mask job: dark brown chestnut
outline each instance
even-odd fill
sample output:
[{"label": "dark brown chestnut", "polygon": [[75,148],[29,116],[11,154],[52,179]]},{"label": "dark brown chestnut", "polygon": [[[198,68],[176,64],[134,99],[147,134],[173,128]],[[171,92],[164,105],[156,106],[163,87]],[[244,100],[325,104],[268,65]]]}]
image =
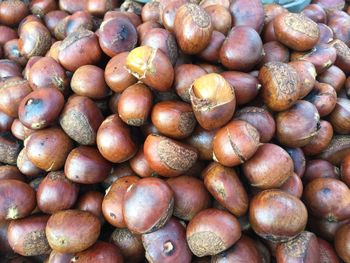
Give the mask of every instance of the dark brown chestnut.
[{"label": "dark brown chestnut", "polygon": [[24,182],[25,180],[25,178],[18,168],[16,166],[8,165],[1,165],[0,168],[0,180],[7,179],[13,179],[18,180]]},{"label": "dark brown chestnut", "polygon": [[34,0],[30,2],[30,10],[32,13],[32,14],[42,17],[49,12],[54,10],[58,9],[58,6],[56,1],[54,0]]},{"label": "dark brown chestnut", "polygon": [[292,195],[300,199],[302,197],[303,191],[303,184],[299,176],[295,173],[293,173],[293,175],[288,178],[279,188],[279,189]]},{"label": "dark brown chestnut", "polygon": [[22,66],[26,65],[28,59],[23,56],[22,55],[19,51],[18,42],[20,40],[16,39],[13,39],[6,42],[3,47],[4,57],[11,60],[15,61],[17,63]]},{"label": "dark brown chestnut", "polygon": [[325,44],[326,44],[332,41],[334,36],[334,34],[331,28],[325,24],[319,23],[318,22],[318,26],[320,30],[320,38],[318,44],[324,43]]},{"label": "dark brown chestnut", "polygon": [[293,61],[288,63],[297,73],[299,80],[300,87],[299,94],[299,99],[301,99],[308,95],[315,85],[317,73],[316,74],[316,69],[315,67],[311,62],[302,60],[297,60],[299,61]]},{"label": "dark brown chestnut", "polygon": [[350,74],[350,48],[342,41],[338,39],[336,39],[330,42],[331,47],[332,46],[336,49],[336,53],[337,55],[335,63],[336,67],[337,66],[346,74]]},{"label": "dark brown chestnut", "polygon": [[331,113],[335,108],[337,104],[337,94],[334,88],[330,85],[325,83],[321,83],[316,81],[314,88],[304,99],[307,101],[311,102],[316,108],[318,112],[321,117],[325,116]]},{"label": "dark brown chestnut", "polygon": [[144,5],[142,9],[141,14],[142,21],[146,22],[148,21],[161,22],[160,12],[162,7],[158,1],[151,1],[153,2],[148,2]]},{"label": "dark brown chestnut", "polygon": [[141,177],[150,177],[156,175],[156,173],[150,168],[149,164],[146,159],[144,153],[143,146],[142,144],[139,148],[139,149],[135,156],[131,159],[129,161],[131,169],[138,175]]},{"label": "dark brown chestnut", "polygon": [[350,125],[348,115],[350,112],[350,101],[347,99],[342,98],[338,98],[337,101],[336,105],[334,109],[331,113],[329,117],[332,125],[335,131],[340,134],[349,134],[350,132]]},{"label": "dark brown chestnut", "polygon": [[44,19],[45,24],[51,33],[52,34],[54,34],[54,30],[57,24],[59,24],[63,19],[69,15],[67,12],[60,10],[53,10],[45,14]]},{"label": "dark brown chestnut", "polygon": [[213,139],[215,135],[217,130],[208,131],[204,129],[199,125],[197,125],[197,126],[191,135],[191,136],[186,139],[186,142],[194,147],[198,150],[200,160],[212,160],[213,154]]},{"label": "dark brown chestnut", "polygon": [[306,159],[304,153],[301,148],[290,148],[286,147],[285,149],[292,159],[294,168],[294,173],[298,175],[300,177],[302,177],[305,171]]},{"label": "dark brown chestnut", "polygon": [[183,5],[189,1],[185,0],[168,0],[163,3],[160,1],[160,18],[162,24],[169,32],[174,33],[175,19],[176,13],[177,15],[177,10]]},{"label": "dark brown chestnut", "polygon": [[333,129],[332,124],[328,122],[329,121],[321,120],[319,125],[319,129],[317,133],[309,143],[302,148],[305,154],[310,156],[311,155],[315,155],[320,154],[323,150],[327,148],[333,136]]},{"label": "dark brown chestnut", "polygon": [[277,41],[273,41],[265,43],[264,44],[263,46],[264,54],[259,64],[262,65],[269,62],[276,61],[287,63],[289,60],[290,53],[288,48],[282,44]]},{"label": "dark brown chestnut", "polygon": [[103,222],[104,218],[102,212],[102,204],[104,196],[103,194],[97,191],[92,190],[85,193],[81,195],[80,196],[75,205],[75,208],[83,211],[87,211],[91,213],[100,218],[101,222]]},{"label": "dark brown chestnut", "polygon": [[326,23],[327,21],[327,16],[326,12],[321,5],[315,4],[311,4],[307,6],[306,6],[301,13],[314,21],[314,22],[319,23]]},{"label": "dark brown chestnut", "polygon": [[318,246],[319,244],[320,259],[319,263],[341,263],[340,259],[337,254],[335,250],[332,245],[323,239],[321,238],[317,238]]},{"label": "dark brown chestnut", "polygon": [[329,162],[325,160],[317,159],[313,159],[315,160],[311,160],[307,161],[306,166],[305,172],[303,176],[303,181],[307,183],[317,178],[332,178],[339,179],[339,169],[335,166],[333,165]]},{"label": "dark brown chestnut", "polygon": [[26,1],[16,0],[5,0],[0,3],[0,23],[6,25],[10,26],[14,26],[18,24],[29,12],[29,10],[28,5],[24,2]]},{"label": "dark brown chestnut", "polygon": [[343,71],[336,66],[333,65],[324,72],[316,77],[319,82],[325,83],[330,85],[338,92],[342,89],[345,83],[346,79],[346,77]]},{"label": "dark brown chestnut", "polygon": [[124,262],[123,257],[119,248],[113,244],[101,241],[97,241],[97,242],[87,249],[81,252],[76,253],[72,259],[71,258],[71,262],[75,262],[80,263],[91,261],[93,262],[97,262],[103,258],[103,262],[108,263],[122,263]]},{"label": "dark brown chestnut", "polygon": [[341,163],[340,169],[341,175],[341,179],[349,188],[350,186],[350,156],[348,153],[343,159]]},{"label": "dark brown chestnut", "polygon": [[334,34],[334,38],[342,41],[349,46],[350,42],[350,38],[348,34],[348,33],[350,29],[350,19],[349,15],[345,12],[340,10],[331,10],[327,12],[327,24],[332,30]]},{"label": "dark brown chestnut", "polygon": [[341,259],[342,259],[346,262],[349,262],[350,260],[350,252],[349,245],[348,245],[350,241],[350,223],[347,223],[339,228],[336,233],[334,243],[335,248],[337,252]]},{"label": "dark brown chestnut", "polygon": [[4,132],[0,132],[0,162],[5,164],[9,164],[13,165],[16,164],[16,160],[22,147],[21,143],[8,131]]},{"label": "dark brown chestnut", "polygon": [[211,22],[213,26],[213,30],[220,32],[225,35],[227,35],[229,31],[232,27],[232,19],[229,9],[221,5],[209,5],[211,6],[204,7],[204,9],[209,15],[211,19]]},{"label": "dark brown chestnut", "polygon": [[220,49],[225,40],[225,35],[220,32],[216,31],[213,31],[210,42],[206,48],[198,54],[197,53],[197,57],[205,61],[213,63],[218,63],[220,59]]}]

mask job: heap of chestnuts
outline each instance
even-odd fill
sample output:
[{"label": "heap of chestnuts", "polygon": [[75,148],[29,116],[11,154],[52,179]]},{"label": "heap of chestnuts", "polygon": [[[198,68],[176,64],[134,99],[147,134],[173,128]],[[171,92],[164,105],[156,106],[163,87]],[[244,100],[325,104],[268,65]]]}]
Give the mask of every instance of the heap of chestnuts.
[{"label": "heap of chestnuts", "polygon": [[350,0],[314,0],[299,13],[294,13],[277,4],[264,4],[259,0],[155,0],[151,1],[117,0],[0,0],[0,262],[91,263],[340,263],[350,263]]}]

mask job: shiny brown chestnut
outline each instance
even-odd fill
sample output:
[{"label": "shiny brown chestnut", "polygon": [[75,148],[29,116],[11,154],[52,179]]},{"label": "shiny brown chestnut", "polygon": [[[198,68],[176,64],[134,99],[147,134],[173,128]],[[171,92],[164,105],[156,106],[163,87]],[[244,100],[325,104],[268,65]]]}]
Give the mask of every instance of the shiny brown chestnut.
[{"label": "shiny brown chestnut", "polygon": [[334,109],[331,113],[329,117],[332,125],[335,131],[340,134],[349,134],[350,132],[350,125],[349,121],[348,114],[350,114],[350,101],[347,99],[342,98],[338,98]]},{"label": "shiny brown chestnut", "polygon": [[332,178],[316,178],[307,184],[304,190],[303,198],[307,207],[308,207],[310,213],[316,217],[328,220],[329,221],[341,221],[349,218],[350,210],[350,191],[346,184],[339,180]]},{"label": "shiny brown chestnut", "polygon": [[3,45],[7,42],[13,39],[17,39],[18,37],[17,31],[13,29],[10,27],[4,25],[0,25],[0,44]]},{"label": "shiny brown chestnut", "polygon": [[131,126],[141,126],[145,124],[149,117],[151,112],[153,99],[153,95],[150,89],[145,85],[141,83],[137,83],[130,86],[124,90],[118,98],[117,109],[119,116],[125,123]]},{"label": "shiny brown chestnut", "polygon": [[324,72],[316,77],[319,82],[325,83],[330,85],[338,92],[342,89],[345,83],[346,79],[346,77],[343,71],[336,66],[333,65]]},{"label": "shiny brown chestnut", "polygon": [[246,26],[235,26],[230,31],[220,50],[220,60],[223,65],[227,68],[233,70],[242,71],[246,72],[251,70],[258,63],[262,57],[263,53],[263,44],[261,39],[259,35],[253,28]]},{"label": "shiny brown chestnut", "polygon": [[58,9],[58,6],[56,1],[54,0],[32,0],[30,4],[30,10],[32,13],[32,14],[42,17],[49,12],[54,10]]},{"label": "shiny brown chestnut", "polygon": [[340,259],[337,254],[335,250],[332,245],[323,239],[318,237],[317,240],[319,246],[320,256],[320,263],[341,263]]},{"label": "shiny brown chestnut", "polygon": [[59,0],[59,9],[63,10],[69,13],[73,13],[79,11],[84,10],[86,2],[88,2],[85,0],[76,2],[72,2],[68,0]]},{"label": "shiny brown chestnut", "polygon": [[241,236],[241,228],[236,217],[229,213],[218,209],[211,208],[202,211],[195,216],[189,223],[187,227],[186,234],[187,242],[193,254],[200,257],[211,255],[215,255],[227,249],[239,240]]},{"label": "shiny brown chestnut", "polygon": [[220,75],[216,73],[210,73],[197,78],[193,83],[189,91],[192,107],[196,118],[199,124],[206,130],[212,130],[220,127],[226,124],[232,117],[234,113],[236,105],[235,93],[231,85]]},{"label": "shiny brown chestnut", "polygon": [[335,65],[339,67],[345,74],[350,74],[350,48],[342,41],[338,39],[332,40],[329,44],[333,46],[336,50],[337,57],[336,58]]},{"label": "shiny brown chestnut", "polygon": [[210,195],[206,189],[202,181],[194,177],[185,175],[180,176],[168,179],[167,182],[170,187],[174,193],[174,208],[173,215],[182,220],[189,221],[197,214],[201,211],[210,207]]},{"label": "shiny brown chestnut", "polygon": [[213,140],[213,159],[223,165],[228,166],[235,166],[243,163],[250,159],[255,153],[258,148],[259,144],[260,136],[258,130],[252,125],[245,121],[241,120],[233,120],[223,127],[218,130]]},{"label": "shiny brown chestnut", "polygon": [[142,22],[140,17],[139,14],[137,14],[133,12],[126,12],[120,9],[115,9],[117,10],[113,10],[106,12],[103,18],[103,21],[106,21],[113,18],[120,17],[128,18],[135,28],[139,26]]},{"label": "shiny brown chestnut", "polygon": [[[255,195],[250,203],[249,213],[250,223],[254,231],[260,236],[270,241],[277,242],[285,242],[292,239],[303,231],[306,225],[308,216],[306,208],[302,201],[301,201],[296,197],[280,190],[275,189],[271,190],[266,190]],[[269,217],[265,217],[268,213]]]},{"label": "shiny brown chestnut", "polygon": [[313,0],[314,3],[319,5],[326,10],[341,10],[343,9],[345,5],[345,1],[343,0]]},{"label": "shiny brown chestnut", "polygon": [[213,139],[215,135],[217,130],[208,131],[204,129],[199,125],[197,125],[197,126],[191,135],[191,136],[186,139],[186,142],[194,147],[198,150],[200,160],[212,160],[213,152]]},{"label": "shiny brown chestnut", "polygon": [[336,233],[334,243],[335,248],[338,254],[345,262],[349,262],[350,260],[350,252],[349,245],[348,245],[350,241],[350,223],[347,223],[339,228]]},{"label": "shiny brown chestnut", "polygon": [[316,218],[310,215],[309,216],[309,227],[313,232],[319,234],[317,235],[333,243],[335,235],[338,229],[345,224],[348,224],[350,221],[348,220],[339,221],[339,222],[334,221],[330,221],[323,219]]},{"label": "shiny brown chestnut", "polygon": [[171,218],[162,228],[151,233],[143,234],[142,237],[142,242],[145,249],[145,253],[146,259],[150,262],[169,262],[171,261],[176,262],[191,263],[192,254],[187,244],[186,239],[186,230],[184,226],[175,218]]},{"label": "shiny brown chestnut", "polygon": [[102,0],[104,1],[96,0],[87,0],[86,7],[87,11],[94,16],[103,16],[107,11],[112,10],[116,8],[118,4],[118,1],[116,0]]},{"label": "shiny brown chestnut", "polygon": [[13,179],[24,182],[25,180],[25,178],[18,168],[16,166],[8,165],[1,165],[0,168],[0,180],[7,179]]},{"label": "shiny brown chestnut", "polygon": [[139,42],[142,42],[143,38],[147,35],[150,30],[156,28],[162,28],[161,24],[158,23],[153,21],[147,21],[138,26],[137,29]]},{"label": "shiny brown chestnut", "polygon": [[102,258],[104,263],[122,263],[124,262],[123,257],[119,248],[113,244],[101,241],[97,241],[97,242],[87,249],[81,252],[76,253],[72,259],[70,260],[73,262],[81,263],[90,261],[94,262],[98,262]]},{"label": "shiny brown chestnut", "polygon": [[138,79],[150,87],[158,91],[162,92],[170,90],[173,82],[174,76],[174,70],[171,63],[169,59],[161,50],[157,49],[147,46],[141,46],[132,50],[128,55],[126,59],[126,67],[129,71],[132,74]]},{"label": "shiny brown chestnut", "polygon": [[205,61],[213,63],[218,63],[220,58],[220,49],[225,40],[225,35],[218,31],[213,31],[210,42],[206,48],[198,54],[197,53],[197,57]]},{"label": "shiny brown chestnut", "polygon": [[315,179],[318,178],[332,178],[339,179],[339,169],[335,166],[333,165],[329,162],[325,160],[318,159],[315,159],[307,161],[306,165],[305,172],[302,179],[306,183],[310,182]]},{"label": "shiny brown chestnut", "polygon": [[[82,251],[86,249],[95,243],[100,233],[101,224],[99,219],[95,216],[89,212],[76,210],[66,210],[55,213],[51,216],[48,221],[45,230],[48,241],[51,248],[58,252],[65,253],[74,253]],[[75,231],[78,224],[80,231]]]},{"label": "shiny brown chestnut", "polygon": [[71,96],[66,103],[62,112],[59,119],[60,124],[62,128],[68,136],[77,142],[82,145],[92,145],[96,143],[97,131],[103,120],[103,116],[100,110],[97,106],[92,100],[87,97],[81,96]]},{"label": "shiny brown chestnut", "polygon": [[160,2],[160,10],[161,22],[165,29],[167,29],[169,32],[174,33],[175,19],[175,17],[179,8],[183,5],[189,1],[186,0],[171,0],[167,1],[163,2],[165,3]]},{"label": "shiny brown chestnut", "polygon": [[44,21],[46,26],[52,34],[54,34],[54,30],[57,24],[59,24],[63,19],[69,15],[67,12],[60,10],[53,10],[44,15]]},{"label": "shiny brown chestnut", "polygon": [[17,253],[23,256],[36,256],[40,255],[49,254],[51,250],[46,237],[45,233],[45,229],[49,216],[47,215],[33,215],[35,216],[30,216],[23,219],[13,220],[9,225],[7,232],[8,241],[13,250]]},{"label": "shiny brown chestnut", "polygon": [[114,114],[106,118],[102,123],[99,128],[97,132],[97,138],[96,140],[98,149],[104,158],[111,162],[116,163],[120,163],[130,159],[135,155],[137,151],[137,147],[132,137],[131,138],[130,128],[122,121],[118,115]]},{"label": "shiny brown chestnut", "polygon": [[93,214],[99,218],[103,223],[104,219],[102,212],[102,204],[104,196],[103,194],[97,191],[95,191],[91,190],[81,195],[80,196],[75,205],[75,208],[83,211],[87,211]]},{"label": "shiny brown chestnut", "polygon": [[302,14],[290,13],[284,13],[277,16],[273,21],[274,30],[277,38],[280,42],[292,49],[298,51],[305,51],[309,50],[315,46],[318,41],[320,36],[320,32],[317,24],[312,20],[306,16]]},{"label": "shiny brown chestnut", "polygon": [[319,127],[320,125],[320,127],[317,133],[311,141],[306,145],[302,148],[305,154],[310,156],[311,155],[315,155],[319,154],[324,150],[327,148],[330,143],[333,136],[333,129],[332,125],[328,121],[322,120],[321,119]]},{"label": "shiny brown chestnut", "polygon": [[26,148],[23,148],[18,155],[17,162],[17,166],[20,171],[25,175],[29,177],[38,177],[44,174],[44,170],[41,169],[37,167],[29,160],[27,155]]},{"label": "shiny brown chestnut", "polygon": [[11,221],[2,220],[0,223],[0,241],[2,245],[0,248],[0,251],[5,258],[9,258],[15,255],[15,253],[8,242],[7,231],[9,224]]},{"label": "shiny brown chestnut", "polygon": [[227,35],[229,31],[232,27],[232,18],[230,13],[228,9],[221,5],[211,5],[203,8],[207,12],[211,19],[212,27],[213,25],[213,30],[220,32],[225,35]]},{"label": "shiny brown chestnut", "polygon": [[299,80],[300,87],[299,94],[299,99],[301,99],[308,95],[315,85],[317,73],[316,74],[316,69],[315,67],[311,62],[302,60],[297,60],[299,61],[292,61],[287,64],[292,67],[297,73]]},{"label": "shiny brown chestnut", "polygon": [[294,168],[294,173],[298,175],[300,177],[302,177],[305,171],[306,159],[304,153],[301,148],[287,148],[289,147],[285,148],[285,149],[292,159]]},{"label": "shiny brown chestnut", "polygon": [[201,7],[195,4],[190,3],[186,3],[177,10],[174,22],[174,30],[177,41],[182,52],[186,54],[196,54],[204,50],[209,43],[213,29],[213,24],[212,24],[210,15]]},{"label": "shiny brown chestnut", "polygon": [[1,82],[6,79],[10,77],[16,77],[14,76],[21,77],[22,77],[21,68],[17,63],[11,60],[5,59],[1,59],[0,62],[0,80]]},{"label": "shiny brown chestnut", "polygon": [[317,23],[326,23],[327,21],[327,15],[325,11],[321,5],[315,4],[311,4],[307,6],[306,6],[301,13],[312,20]]},{"label": "shiny brown chestnut", "polygon": [[265,43],[273,41],[278,41],[274,31],[274,28],[273,21],[270,21],[264,26],[263,31],[261,35],[263,42]]},{"label": "shiny brown chestnut", "polygon": [[293,162],[291,158],[287,152],[279,146],[274,144],[267,143],[260,146],[252,158],[243,164],[243,170],[244,174],[248,179],[251,185],[258,188],[263,189],[276,188],[281,186],[293,173]]},{"label": "shiny brown chestnut", "polygon": [[318,22],[318,26],[320,30],[320,38],[318,44],[324,43],[326,44],[333,40],[334,34],[331,28],[325,24],[319,23]]},{"label": "shiny brown chestnut", "polygon": [[129,160],[129,163],[131,168],[138,176],[143,177],[149,177],[154,176],[157,174],[150,168],[149,164],[146,159],[144,153],[143,146],[142,144],[139,148],[139,149],[135,156]]},{"label": "shiny brown chestnut", "polygon": [[276,61],[287,63],[289,60],[290,53],[288,48],[282,44],[277,41],[273,41],[265,43],[264,44],[263,46],[264,54],[259,64],[263,65],[269,62]]},{"label": "shiny brown chestnut", "polygon": [[147,2],[143,7],[141,13],[141,17],[143,22],[152,21],[157,22],[161,22],[160,12],[162,7],[158,1],[154,1],[150,2]]},{"label": "shiny brown chestnut", "polygon": [[47,129],[39,130],[27,138],[25,147],[28,158],[35,166],[46,171],[54,171],[62,168],[69,153],[73,146],[72,142],[68,136],[59,128],[49,128]]},{"label": "shiny brown chestnut", "polygon": [[0,3],[0,23],[6,25],[10,26],[14,26],[18,24],[29,12],[29,10],[28,5],[24,2],[26,1],[16,0],[5,0]]},{"label": "shiny brown chestnut", "polygon": [[30,70],[35,63],[40,59],[43,57],[41,56],[34,56],[30,58],[25,66],[24,71],[23,69],[22,74],[24,78],[24,79],[29,80],[29,74]]},{"label": "shiny brown chestnut", "polygon": [[304,99],[307,101],[311,102],[316,108],[318,112],[321,117],[325,116],[331,113],[335,108],[337,104],[337,94],[334,88],[330,85],[325,83],[321,83],[316,81],[314,88]]},{"label": "shiny brown chestnut", "polygon": [[265,103],[271,110],[278,111],[282,111],[287,109],[291,107],[296,101],[299,97],[300,91],[300,84],[297,72],[294,68],[287,64],[280,62],[270,62],[261,67],[259,74],[259,80],[262,86],[262,90],[261,95]]},{"label": "shiny brown chestnut", "polygon": [[341,40],[348,45],[350,44],[350,38],[348,34],[348,33],[350,29],[350,19],[349,15],[345,12],[340,10],[332,10],[327,12],[327,24],[332,30],[334,34],[334,38],[337,39]]},{"label": "shiny brown chestnut", "polygon": [[348,153],[343,159],[341,163],[340,170],[341,179],[349,188],[350,186],[350,156]]},{"label": "shiny brown chestnut", "polygon": [[[150,178],[144,178],[137,181],[128,188],[124,196],[123,211],[124,219],[128,229],[134,233],[139,234],[143,234],[153,232],[159,229],[165,225],[172,215],[174,203],[174,193],[166,182],[158,178]],[[148,201],[152,199],[152,203]]]},{"label": "shiny brown chestnut", "polygon": [[279,189],[296,197],[300,199],[302,197],[303,191],[303,184],[299,176],[295,173],[292,174],[279,188]]},{"label": "shiny brown chestnut", "polygon": [[18,42],[20,40],[16,39],[13,39],[8,41],[4,44],[3,49],[4,57],[14,61],[20,65],[23,66],[25,66],[28,60],[28,59],[23,56],[22,55],[19,51]]}]

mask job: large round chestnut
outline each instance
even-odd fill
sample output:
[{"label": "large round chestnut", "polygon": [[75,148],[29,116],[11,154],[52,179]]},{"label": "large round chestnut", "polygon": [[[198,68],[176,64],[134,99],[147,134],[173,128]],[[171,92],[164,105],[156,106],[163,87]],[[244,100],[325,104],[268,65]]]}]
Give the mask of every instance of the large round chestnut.
[{"label": "large round chestnut", "polygon": [[213,140],[213,159],[226,166],[235,166],[245,162],[251,158],[254,154],[259,146],[259,142],[260,136],[258,130],[252,125],[245,121],[239,120],[233,120],[223,127],[218,130]]},{"label": "large round chestnut", "polygon": [[55,172],[50,172],[40,183],[36,193],[37,199],[37,204],[39,209],[43,212],[48,214],[52,214],[59,211],[68,209],[72,207],[76,201],[78,197],[79,190],[79,186],[72,182],[66,178],[64,173],[60,171]]},{"label": "large round chestnut", "polygon": [[36,130],[46,128],[55,121],[58,117],[64,105],[64,97],[58,89],[54,88],[44,88],[35,90],[28,94],[21,102],[18,109],[19,120],[28,128]]},{"label": "large round chestnut", "polygon": [[154,232],[164,226],[170,218],[173,212],[174,200],[174,193],[166,182],[158,178],[143,178],[131,185],[127,190],[124,196],[123,211],[124,219],[128,229],[134,233],[139,234]]},{"label": "large round chestnut", "polygon": [[250,71],[259,61],[263,55],[263,44],[261,39],[259,35],[253,28],[246,26],[235,26],[230,31],[220,50],[220,60],[223,65],[227,68],[232,70],[241,71]]},{"label": "large round chestnut", "polygon": [[214,198],[224,207],[230,212],[237,217],[242,216],[247,212],[249,203],[248,196],[245,190],[243,185],[234,169],[224,166],[213,161],[202,173],[202,177],[204,178],[204,182],[205,186]]},{"label": "large round chestnut", "polygon": [[317,43],[320,37],[320,33],[318,25],[312,20],[303,14],[289,13],[284,13],[277,16],[273,21],[274,30],[277,38],[280,42],[292,49],[298,51],[306,51],[312,49]]},{"label": "large round chestnut", "polygon": [[224,126],[232,117],[236,107],[236,101],[234,89],[222,76],[216,73],[210,73],[197,78],[193,83],[189,91],[192,106],[196,119],[203,128],[207,130],[211,130]]},{"label": "large round chestnut", "polygon": [[350,124],[349,120],[350,108],[350,102],[348,99],[342,98],[338,98],[337,101],[336,105],[334,109],[331,113],[329,117],[332,125],[335,131],[340,134],[349,134],[350,132]]},{"label": "large round chestnut", "polygon": [[283,184],[293,173],[293,162],[291,158],[287,152],[279,146],[274,144],[267,143],[260,146],[252,158],[243,164],[243,170],[244,174],[248,179],[251,185],[262,189],[277,188]]},{"label": "large round chestnut", "polygon": [[2,179],[0,182],[0,221],[9,220],[21,218],[28,216],[34,209],[36,204],[35,193],[33,189],[27,184],[23,182],[17,180],[11,179]]},{"label": "large round chestnut", "polygon": [[171,218],[162,228],[151,233],[143,234],[142,237],[142,242],[145,249],[146,259],[150,262],[159,263],[164,262],[176,262],[189,263],[191,262],[192,254],[187,244],[186,237],[186,230],[184,226],[175,218]]},{"label": "large round chestnut", "polygon": [[292,239],[303,231],[307,222],[308,214],[305,205],[297,197],[277,189],[267,190],[261,192],[254,196],[250,203],[249,213],[250,223],[254,231],[260,236],[270,241],[277,242],[285,242]]},{"label": "large round chestnut", "polygon": [[170,187],[174,193],[174,210],[173,212],[174,216],[186,221],[190,221],[193,217],[201,211],[210,207],[210,196],[204,185],[202,181],[192,176],[184,175],[168,179],[167,182]]},{"label": "large round chestnut", "polygon": [[195,216],[188,224],[186,232],[187,242],[193,254],[200,257],[215,255],[226,250],[239,240],[241,236],[241,228],[239,223],[235,216],[234,216],[228,212],[217,209],[211,208],[202,211]]},{"label": "large round chestnut", "polygon": [[6,25],[10,26],[14,26],[18,24],[23,18],[25,18],[29,11],[28,4],[27,6],[26,1],[16,0],[5,0],[0,3],[0,23]]},{"label": "large round chestnut", "polygon": [[71,260],[71,262],[81,263],[88,262],[99,262],[102,258],[104,263],[122,263],[124,262],[123,257],[119,248],[113,244],[101,241],[99,241],[87,249],[81,252],[76,253],[74,257]]},{"label": "large round chestnut", "polygon": [[196,54],[202,51],[209,43],[213,29],[213,27],[210,16],[203,8],[198,5],[190,3],[186,3],[177,10],[174,22],[174,29],[177,41],[182,52],[186,54]]},{"label": "large round chestnut", "polygon": [[150,134],[146,139],[144,145],[144,151],[145,157],[151,168],[153,170],[160,175],[167,177],[172,177],[180,175],[186,173],[196,162],[198,158],[198,152],[194,147],[160,135]]},{"label": "large round chestnut", "polygon": [[324,150],[327,148],[330,143],[333,136],[333,128],[331,124],[327,121],[323,120],[321,120],[319,126],[320,127],[317,133],[309,143],[305,145],[302,149],[305,154],[308,155],[315,155],[319,154]]},{"label": "large round chestnut", "polygon": [[310,213],[316,217],[325,219],[329,221],[341,221],[349,218],[350,214],[350,190],[346,184],[339,180],[332,178],[318,178],[313,180],[307,184],[304,190],[303,198],[307,207],[308,207]]},{"label": "large round chestnut", "polygon": [[114,114],[106,118],[102,123],[99,128],[97,132],[97,145],[98,149],[104,158],[111,162],[116,163],[120,163],[130,159],[135,155],[137,151],[137,147],[134,141],[131,136],[130,128],[122,121],[118,115]]},{"label": "large round chestnut", "polygon": [[334,243],[335,248],[338,254],[341,258],[343,260],[346,262],[350,262],[350,250],[349,246],[350,238],[350,223],[347,223],[339,228],[336,233]]},{"label": "large round chestnut", "polygon": [[296,61],[292,61],[288,63],[290,66],[294,68],[297,73],[299,80],[300,87],[299,94],[299,99],[303,98],[309,94],[312,89],[313,89],[316,81],[316,75],[317,75],[315,66],[310,62],[308,61],[302,60],[298,60]]},{"label": "large round chestnut", "polygon": [[287,110],[278,113],[276,117],[276,135],[279,142],[283,145],[296,148],[304,146],[310,142],[317,133],[319,129],[319,125],[320,117],[318,112],[315,106],[311,103],[303,100],[298,100],[292,107]]},{"label": "large round chestnut", "polygon": [[83,96],[71,96],[65,105],[60,117],[59,121],[62,128],[68,136],[77,142],[82,145],[92,145],[96,143],[97,132],[99,127],[103,121],[103,116],[100,110],[97,106],[96,103],[87,97]]}]

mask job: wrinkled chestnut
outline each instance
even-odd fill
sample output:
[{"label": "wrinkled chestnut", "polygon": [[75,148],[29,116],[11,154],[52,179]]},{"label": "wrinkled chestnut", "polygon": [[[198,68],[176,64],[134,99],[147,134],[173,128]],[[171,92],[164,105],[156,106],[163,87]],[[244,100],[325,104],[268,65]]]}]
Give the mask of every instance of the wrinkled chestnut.
[{"label": "wrinkled chestnut", "polygon": [[315,155],[319,154],[325,149],[326,149],[329,144],[330,143],[333,136],[333,128],[331,124],[327,121],[323,120],[321,120],[319,125],[319,129],[317,133],[309,143],[302,148],[302,149],[306,155]]},{"label": "wrinkled chestnut", "polygon": [[312,62],[301,60],[297,60],[299,61],[294,61],[287,63],[293,68],[294,68],[298,75],[300,87],[299,94],[299,99],[303,98],[309,94],[310,92],[314,87],[316,80],[316,75],[317,75],[315,66],[311,63]]}]

